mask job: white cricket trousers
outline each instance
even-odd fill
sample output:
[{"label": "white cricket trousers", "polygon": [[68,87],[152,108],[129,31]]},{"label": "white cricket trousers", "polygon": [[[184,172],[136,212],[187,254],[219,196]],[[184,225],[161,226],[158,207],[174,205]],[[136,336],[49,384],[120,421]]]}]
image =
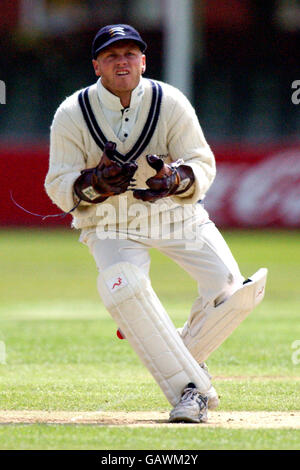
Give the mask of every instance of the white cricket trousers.
[{"label": "white cricket trousers", "polygon": [[216,306],[231,296],[242,284],[244,279],[234,258],[226,242],[212,221],[208,221],[198,227],[197,240],[173,239],[155,239],[143,238],[137,239],[137,237],[124,239],[98,239],[96,229],[84,229],[79,240],[88,246],[95,260],[99,272],[106,269],[115,264],[122,262],[129,262],[139,267],[148,278],[149,276],[150,261],[149,248],[156,248],[176,262],[180,266],[198,283],[198,296],[192,305],[191,312],[192,316],[210,306]]}]

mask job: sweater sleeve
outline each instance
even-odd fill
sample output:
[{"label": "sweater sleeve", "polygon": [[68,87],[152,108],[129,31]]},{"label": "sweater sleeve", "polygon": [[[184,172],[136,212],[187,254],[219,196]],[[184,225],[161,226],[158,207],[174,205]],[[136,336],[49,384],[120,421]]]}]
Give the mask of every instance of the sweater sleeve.
[{"label": "sweater sleeve", "polygon": [[187,193],[179,196],[173,196],[172,199],[176,202],[182,204],[192,204],[204,198],[215,177],[216,171],[215,159],[213,153],[206,141],[204,136],[194,109],[188,100],[182,93],[178,92],[178,96],[176,100],[170,115],[168,130],[168,150],[172,160],[183,159],[185,164],[192,168],[195,178],[194,184]]},{"label": "sweater sleeve", "polygon": [[83,144],[82,134],[79,128],[66,110],[59,108],[56,113],[51,127],[50,138],[50,148],[49,169],[45,181],[45,189],[48,195],[57,206],[66,212],[72,209],[78,200],[74,194],[73,187],[75,181],[80,174],[80,171],[86,167],[86,162]]}]

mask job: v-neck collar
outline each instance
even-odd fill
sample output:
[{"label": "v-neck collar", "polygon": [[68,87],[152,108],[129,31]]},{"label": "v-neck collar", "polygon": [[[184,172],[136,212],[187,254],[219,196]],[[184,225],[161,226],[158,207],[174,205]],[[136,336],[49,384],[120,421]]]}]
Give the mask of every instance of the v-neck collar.
[{"label": "v-neck collar", "polygon": [[84,118],[92,136],[99,147],[103,150],[104,146],[107,141],[112,141],[117,143],[117,148],[123,152],[115,151],[115,160],[122,162],[136,160],[148,144],[155,130],[159,115],[162,96],[162,89],[160,84],[155,81],[147,79],[142,79],[145,83],[145,104],[140,111],[139,119],[135,124],[133,130],[128,139],[124,142],[120,141],[107,121],[103,112],[97,93],[89,93],[91,87],[95,91],[95,86],[89,87],[79,93],[78,99]]},{"label": "v-neck collar", "polygon": [[[97,80],[97,92],[100,104],[110,110],[120,112],[124,109],[118,96],[115,95],[105,88],[102,84],[101,77]],[[129,108],[134,109],[138,107],[142,100],[144,93],[144,83],[141,78],[140,81],[136,88],[132,91],[131,96],[130,104]]]},{"label": "v-neck collar", "polygon": [[[127,153],[130,148],[134,145],[136,139],[136,135],[140,135],[141,133],[151,106],[151,99],[145,100],[146,104],[139,109],[139,118],[134,125],[132,130],[128,138],[123,143],[117,136],[107,120],[102,108],[100,99],[98,93],[98,87],[97,89],[97,95],[93,96],[89,95],[91,106],[95,116],[99,117],[98,123],[104,135],[108,141],[116,142],[122,153]],[[151,93],[151,87],[146,86],[143,84],[144,91],[143,96],[148,97]],[[106,91],[105,95],[107,98],[107,93],[111,94],[108,90],[104,89]],[[112,96],[118,100],[121,105],[120,100],[112,95]],[[120,110],[124,108],[122,107]]]}]

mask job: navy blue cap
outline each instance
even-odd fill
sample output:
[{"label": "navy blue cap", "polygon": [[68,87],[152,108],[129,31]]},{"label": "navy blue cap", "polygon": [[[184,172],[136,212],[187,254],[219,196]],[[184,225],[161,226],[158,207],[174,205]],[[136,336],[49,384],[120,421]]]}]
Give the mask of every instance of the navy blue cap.
[{"label": "navy blue cap", "polygon": [[124,40],[131,40],[135,41],[143,53],[146,49],[147,45],[142,39],[138,31],[131,26],[126,24],[115,24],[105,26],[98,31],[93,41],[92,48],[92,53],[93,59],[96,59],[100,51],[113,43],[117,41]]}]

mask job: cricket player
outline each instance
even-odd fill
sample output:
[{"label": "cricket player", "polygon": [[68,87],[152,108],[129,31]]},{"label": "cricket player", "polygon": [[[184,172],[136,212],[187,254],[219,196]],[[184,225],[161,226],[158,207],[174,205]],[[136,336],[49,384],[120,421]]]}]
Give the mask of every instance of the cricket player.
[{"label": "cricket player", "polygon": [[[218,407],[219,400],[204,362],[208,357],[232,332],[264,297],[267,269],[261,269],[245,281],[226,243],[204,208],[203,200],[216,175],[215,158],[205,139],[194,110],[187,98],[177,89],[165,83],[143,77],[146,67],[146,43],[132,26],[124,24],[102,26],[92,42],[92,63],[97,79],[94,84],[71,95],[59,106],[51,127],[49,171],[46,177],[45,188],[51,200],[65,212],[72,211],[73,227],[81,231],[80,240],[89,247],[98,268],[98,288],[100,296],[108,311],[145,366],[150,372],[172,406],[170,422],[189,422],[198,423],[207,421],[207,409]],[[182,328],[177,330],[153,289],[149,277],[149,248],[155,248],[170,257],[197,282],[199,294],[191,307],[190,314]]]}]

